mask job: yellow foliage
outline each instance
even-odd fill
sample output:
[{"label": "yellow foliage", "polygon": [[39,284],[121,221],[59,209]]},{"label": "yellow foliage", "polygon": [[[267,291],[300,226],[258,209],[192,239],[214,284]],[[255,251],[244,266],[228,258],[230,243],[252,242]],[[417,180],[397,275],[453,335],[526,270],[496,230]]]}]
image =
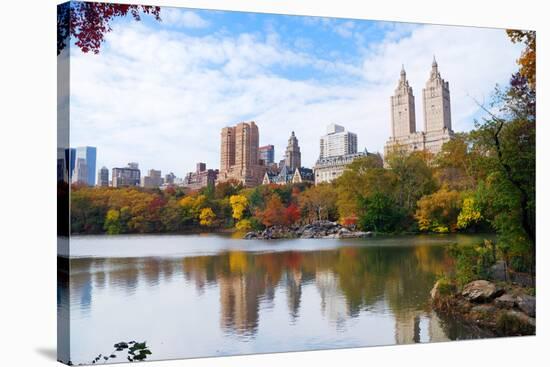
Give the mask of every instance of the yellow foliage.
[{"label": "yellow foliage", "polygon": [[114,209],[109,209],[111,210],[108,210],[106,218],[107,221],[118,221],[120,217],[120,213],[118,210]]},{"label": "yellow foliage", "polygon": [[212,209],[208,207],[207,208],[203,208],[200,212],[200,217],[199,215],[200,223],[201,225],[206,226],[211,226],[215,220],[216,216]]},{"label": "yellow foliage", "polygon": [[248,202],[247,198],[243,195],[232,195],[230,198],[230,204],[232,208],[232,215],[234,219],[238,220],[242,219],[244,212],[248,206]]},{"label": "yellow foliage", "polygon": [[457,226],[460,230],[468,227],[473,224],[478,223],[482,218],[480,211],[476,207],[474,198],[465,198],[463,202],[462,210],[458,216],[457,222]]},{"label": "yellow foliage", "polygon": [[460,210],[460,193],[452,190],[450,191],[445,188],[443,188],[438,191],[430,195],[423,196],[417,203],[418,208],[415,215],[418,222],[419,229],[423,231],[432,231],[438,233],[445,233],[456,229],[457,217]]},{"label": "yellow foliage", "polygon": [[246,219],[243,219],[236,223],[235,228],[240,231],[249,231],[252,227],[250,220]]}]

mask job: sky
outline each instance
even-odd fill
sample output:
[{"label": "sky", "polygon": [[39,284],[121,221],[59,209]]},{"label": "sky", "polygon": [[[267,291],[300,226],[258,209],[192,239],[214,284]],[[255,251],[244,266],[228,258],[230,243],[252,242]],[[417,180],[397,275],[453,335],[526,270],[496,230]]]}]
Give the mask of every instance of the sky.
[{"label": "sky", "polygon": [[449,82],[453,131],[469,131],[483,114],[476,103],[489,100],[497,84],[506,85],[510,77],[517,69],[516,61],[521,52],[521,46],[512,44],[502,29],[465,27],[203,10],[162,7],[160,23],[145,15],[139,23],[128,17],[115,19],[99,54],[83,53],[73,45],[71,49],[71,82],[70,90],[71,146],[97,146],[97,168],[126,166],[127,162],[138,162],[144,175],[151,168],[180,177],[195,169],[196,162],[205,162],[209,168],[219,168],[220,128],[252,120],[259,125],[260,145],[274,144],[276,161],[282,159],[291,131],[295,131],[302,151],[302,165],[312,168],[319,154],[319,138],[324,135],[328,124],[336,123],[357,134],[359,150],[381,151],[390,134],[390,98],[397,85],[402,64],[415,96],[417,131],[423,128],[422,89],[429,77],[433,56],[437,60],[441,76]]}]

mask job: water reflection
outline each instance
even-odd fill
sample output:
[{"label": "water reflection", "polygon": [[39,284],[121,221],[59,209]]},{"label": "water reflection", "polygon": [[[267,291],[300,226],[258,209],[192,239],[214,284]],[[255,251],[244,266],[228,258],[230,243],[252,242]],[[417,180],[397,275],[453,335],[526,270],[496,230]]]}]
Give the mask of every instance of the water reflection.
[{"label": "water reflection", "polygon": [[[105,318],[123,330],[127,328],[141,333],[138,337],[165,345],[167,349],[154,355],[155,359],[273,351],[296,350],[349,346],[414,343],[481,337],[480,333],[439,317],[429,309],[429,293],[436,276],[452,265],[443,246],[369,247],[352,246],[326,250],[267,252],[223,251],[215,255],[178,257],[98,258],[79,258],[71,260],[70,283],[62,278],[59,284],[61,294],[70,302],[71,320],[80,327],[102,322]],[[109,314],[123,315],[121,308],[131,314],[128,319],[135,320],[147,316],[140,327],[119,320],[111,321]],[[171,333],[169,324],[189,325],[202,317],[203,330],[181,328]],[[159,322],[167,330],[151,333],[151,324]],[[267,343],[278,338],[288,338],[288,344]],[[95,338],[79,329],[74,332],[84,338]],[[90,356],[102,350],[81,350]],[[185,310],[194,307],[203,313],[195,314]],[[194,342],[178,345],[180,337]],[[286,320],[278,314],[286,307]],[[303,330],[306,324],[320,329]],[[302,334],[291,334],[298,327]],[[217,330],[211,319],[217,319]],[[376,327],[365,328],[365,323]]]}]

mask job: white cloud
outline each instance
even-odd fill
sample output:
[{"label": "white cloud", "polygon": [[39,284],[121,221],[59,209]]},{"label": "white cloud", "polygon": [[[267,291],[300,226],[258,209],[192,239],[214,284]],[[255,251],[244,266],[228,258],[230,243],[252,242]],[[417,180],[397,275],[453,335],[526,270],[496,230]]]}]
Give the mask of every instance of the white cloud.
[{"label": "white cloud", "polygon": [[343,22],[340,22],[336,24],[335,24],[333,28],[336,33],[345,38],[347,38],[352,37],[354,33],[353,32],[355,27],[355,23],[352,21],[347,21]]},{"label": "white cloud", "polygon": [[[511,44],[502,30],[431,26],[414,27],[406,38],[390,38],[366,49],[363,62],[358,65],[339,61],[327,61],[283,46],[276,36],[262,38],[249,34],[194,37],[166,30],[153,32],[142,23],[133,23],[108,34],[106,46],[99,55],[75,53],[71,61],[71,93],[72,145],[95,145],[98,149],[98,166],[118,166],[137,160],[143,169],[155,168],[175,172],[179,177],[192,169],[197,161],[206,162],[209,167],[219,167],[219,136],[221,128],[245,120],[255,120],[260,128],[260,144],[275,144],[277,159],[281,159],[290,131],[295,130],[301,145],[303,164],[311,166],[318,155],[318,140],[329,123],[339,123],[358,134],[360,148],[366,147],[370,151],[381,150],[389,135],[390,116],[389,101],[398,79],[403,62],[416,97],[417,128],[423,128],[421,91],[429,74],[433,53],[437,56],[442,76],[450,82],[453,126],[457,131],[471,128],[472,115],[478,110],[470,95],[480,99],[489,95],[495,83],[505,82],[516,67],[515,61],[520,48]],[[308,67],[320,74],[335,76],[328,79],[291,80],[272,70],[273,65],[279,68]]]},{"label": "white cloud", "polygon": [[178,26],[186,28],[207,28],[210,24],[209,22],[201,17],[196,13],[192,11],[175,8],[166,7],[162,9],[162,14],[161,16],[163,23],[173,26]]}]

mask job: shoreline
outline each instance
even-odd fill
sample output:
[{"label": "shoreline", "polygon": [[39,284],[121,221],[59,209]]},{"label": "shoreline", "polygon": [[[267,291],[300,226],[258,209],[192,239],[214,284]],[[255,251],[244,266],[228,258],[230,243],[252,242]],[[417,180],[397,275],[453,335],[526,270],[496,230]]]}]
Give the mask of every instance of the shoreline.
[{"label": "shoreline", "polygon": [[457,319],[464,323],[490,333],[497,337],[536,335],[536,297],[528,294],[526,288],[515,284],[496,284],[486,280],[480,279],[466,284],[461,290],[456,284],[442,280],[438,280],[430,292],[432,308],[445,317]]}]

